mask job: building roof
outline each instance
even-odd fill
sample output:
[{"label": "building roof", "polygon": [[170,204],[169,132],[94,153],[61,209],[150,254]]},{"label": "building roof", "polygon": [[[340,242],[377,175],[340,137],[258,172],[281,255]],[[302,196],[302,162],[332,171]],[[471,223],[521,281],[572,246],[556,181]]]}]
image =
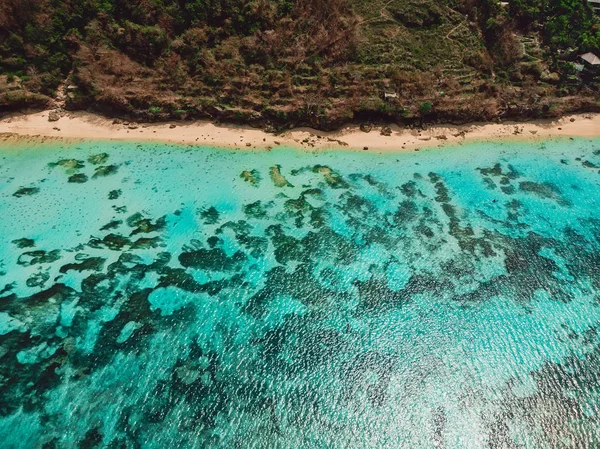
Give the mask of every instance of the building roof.
[{"label": "building roof", "polygon": [[590,52],[582,55],[580,55],[580,58],[592,65],[600,65],[600,57],[599,57],[594,54]]}]

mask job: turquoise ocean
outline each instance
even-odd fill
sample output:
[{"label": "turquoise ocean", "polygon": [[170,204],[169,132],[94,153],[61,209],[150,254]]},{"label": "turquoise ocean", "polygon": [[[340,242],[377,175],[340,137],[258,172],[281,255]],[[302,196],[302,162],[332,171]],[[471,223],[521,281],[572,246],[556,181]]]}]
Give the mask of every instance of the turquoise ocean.
[{"label": "turquoise ocean", "polygon": [[35,448],[350,448],[464,449],[489,448],[600,448],[600,140],[575,139],[528,143],[512,141],[481,143],[404,153],[334,151],[313,153],[281,148],[268,152],[107,141],[72,144],[5,144],[0,150],[0,448]]}]

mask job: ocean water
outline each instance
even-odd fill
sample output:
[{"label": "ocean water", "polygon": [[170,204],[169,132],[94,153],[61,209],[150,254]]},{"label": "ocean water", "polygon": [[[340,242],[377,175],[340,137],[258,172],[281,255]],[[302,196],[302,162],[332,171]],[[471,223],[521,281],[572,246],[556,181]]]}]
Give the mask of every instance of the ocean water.
[{"label": "ocean water", "polygon": [[0,150],[0,438],[1,448],[468,448],[599,448],[600,440],[600,140],[563,140],[532,144],[513,142],[479,144],[401,154],[338,151],[311,153],[285,149],[257,152],[143,143],[7,144]]}]

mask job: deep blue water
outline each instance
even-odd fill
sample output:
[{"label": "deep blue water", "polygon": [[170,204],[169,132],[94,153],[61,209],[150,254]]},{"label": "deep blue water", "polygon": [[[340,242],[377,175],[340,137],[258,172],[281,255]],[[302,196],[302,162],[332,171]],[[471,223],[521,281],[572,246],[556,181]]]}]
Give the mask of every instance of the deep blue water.
[{"label": "deep blue water", "polygon": [[532,144],[509,142],[386,155],[343,151],[315,153],[286,150],[254,152],[130,143],[44,144],[6,144],[0,151],[0,446],[4,448],[471,448],[600,448],[600,305],[600,140],[567,140]]}]

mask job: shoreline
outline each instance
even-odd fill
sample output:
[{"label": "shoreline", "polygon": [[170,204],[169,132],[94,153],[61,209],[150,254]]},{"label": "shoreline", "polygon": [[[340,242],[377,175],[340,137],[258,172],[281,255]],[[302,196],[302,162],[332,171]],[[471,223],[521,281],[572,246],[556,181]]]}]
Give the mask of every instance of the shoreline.
[{"label": "shoreline", "polygon": [[421,149],[459,145],[463,143],[495,141],[508,139],[529,141],[546,140],[553,138],[600,138],[600,114],[580,114],[570,115],[554,120],[543,119],[526,122],[478,123],[463,125],[437,125],[424,129],[407,129],[392,125],[387,125],[391,130],[391,136],[381,135],[382,126],[373,126],[371,132],[363,132],[358,125],[346,126],[336,131],[325,132],[307,128],[297,128],[278,134],[272,134],[250,126],[225,124],[217,125],[208,121],[148,123],[121,123],[100,115],[84,112],[67,112],[57,121],[49,122],[50,110],[40,112],[11,114],[0,119],[0,137],[4,140],[49,138],[53,140],[121,140],[158,142],[222,147],[241,150],[270,150],[279,146],[296,148],[311,151],[341,149],[380,152],[394,152],[417,151]]}]

